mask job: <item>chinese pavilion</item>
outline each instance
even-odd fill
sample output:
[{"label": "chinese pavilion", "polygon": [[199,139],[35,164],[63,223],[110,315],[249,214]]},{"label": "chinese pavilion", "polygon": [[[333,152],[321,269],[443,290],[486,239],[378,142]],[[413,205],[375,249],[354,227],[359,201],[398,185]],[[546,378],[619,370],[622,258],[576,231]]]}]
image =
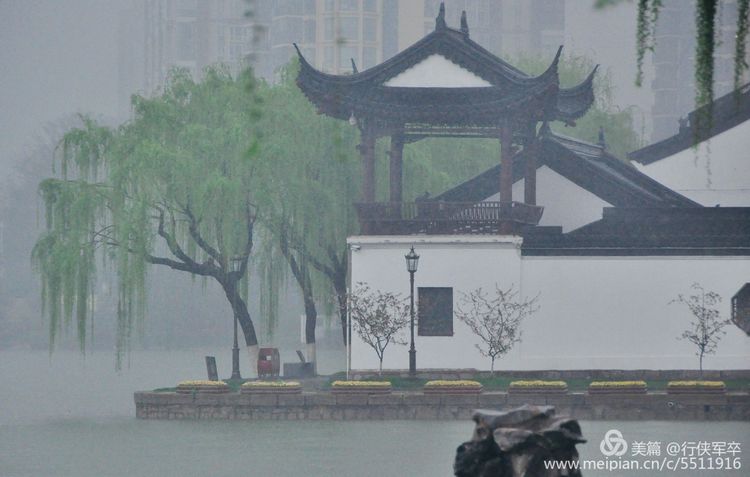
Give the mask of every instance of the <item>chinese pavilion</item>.
[{"label": "chinese pavilion", "polygon": [[[525,154],[523,178],[525,182],[523,202],[514,202],[512,194],[514,156],[525,150],[529,153],[539,147],[541,135],[550,121],[561,121],[570,125],[587,112],[594,100],[592,84],[596,69],[580,84],[571,88],[560,88],[558,71],[561,47],[545,72],[538,76],[531,76],[514,67],[471,40],[464,11],[459,30],[447,27],[445,19],[445,6],[441,4],[434,31],[413,45],[381,64],[359,73],[352,60],[353,73],[349,75],[333,75],[319,71],[309,64],[297,48],[301,67],[296,83],[320,113],[356,124],[361,132],[360,152],[363,166],[362,202],[357,205],[363,234],[459,233],[513,233],[525,226],[538,224],[543,210],[536,203],[536,154]],[[466,137],[497,138],[501,143],[500,166],[498,173],[499,201],[462,202],[426,201],[409,204],[402,202],[402,161],[404,144],[429,137]],[[390,202],[380,203],[375,202],[375,141],[390,135]]]},{"label": "chinese pavilion", "polygon": [[[351,335],[349,368],[403,370],[418,350],[421,369],[487,369],[492,365],[480,352],[483,341],[454,313],[469,291],[516,288],[524,296],[539,296],[539,311],[523,325],[524,342],[503,357],[503,366],[508,370],[687,369],[693,365],[694,347],[676,338],[686,330],[685,310],[668,303],[696,282],[728,299],[735,322],[709,366],[715,369],[745,369],[750,352],[747,336],[748,271],[750,267],[750,207],[704,207],[609,153],[603,133],[596,145],[554,133],[548,125],[554,120],[572,125],[593,105],[593,71],[579,86],[561,89],[557,72],[560,50],[546,71],[537,77],[525,74],[472,41],[464,15],[459,30],[447,28],[442,5],[432,33],[379,66],[349,75],[332,75],[316,70],[300,55],[299,87],[322,114],[348,121],[360,129],[363,170],[362,202],[357,205],[362,233],[348,237],[350,284],[365,283],[374,290],[414,295],[419,321],[409,347],[395,343],[382,362],[359,336]],[[500,141],[500,159],[493,167],[433,197],[406,204],[402,199],[402,162],[404,145],[428,137],[488,137]],[[730,135],[714,138],[717,168],[720,161],[740,179],[747,177],[746,155],[749,121],[732,118]],[[375,141],[390,136],[390,196],[387,202],[375,202]],[[411,246],[422,256],[415,290],[405,278],[402,263]]]}]

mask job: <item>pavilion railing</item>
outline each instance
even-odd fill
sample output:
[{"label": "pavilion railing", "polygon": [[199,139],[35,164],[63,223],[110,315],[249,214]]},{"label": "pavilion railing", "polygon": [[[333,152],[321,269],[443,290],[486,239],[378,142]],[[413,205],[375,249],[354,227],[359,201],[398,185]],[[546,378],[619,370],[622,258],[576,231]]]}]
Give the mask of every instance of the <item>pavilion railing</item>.
[{"label": "pavilion railing", "polygon": [[509,204],[498,202],[459,202],[424,201],[408,203],[356,203],[359,220],[363,234],[370,235],[451,234],[490,234],[507,233],[520,227],[539,224],[543,211],[543,207],[514,202]]}]

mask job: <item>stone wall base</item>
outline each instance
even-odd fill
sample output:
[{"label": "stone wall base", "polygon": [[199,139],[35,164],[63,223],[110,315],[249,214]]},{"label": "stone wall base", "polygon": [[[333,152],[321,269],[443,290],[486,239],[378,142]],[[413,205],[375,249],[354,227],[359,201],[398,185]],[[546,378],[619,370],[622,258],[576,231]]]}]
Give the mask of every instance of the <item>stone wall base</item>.
[{"label": "stone wall base", "polygon": [[647,420],[750,421],[750,395],[746,393],[730,393],[723,395],[668,395],[664,393],[652,393],[637,395],[591,395],[584,393],[533,396],[491,392],[475,395],[424,394],[420,392],[396,392],[385,395],[335,395],[328,392],[313,392],[294,395],[200,394],[190,395],[171,393],[138,392],[134,395],[137,418],[144,419],[295,420],[468,420],[477,408],[494,409],[512,408],[523,404],[554,405],[559,414],[566,414],[580,420]]},{"label": "stone wall base", "polygon": [[[581,370],[498,370],[494,372],[494,376],[507,378],[518,379],[572,380],[577,379],[610,380],[645,380],[649,381],[690,380],[745,380],[750,379],[750,369],[720,370],[704,370],[702,378],[698,369],[636,370],[604,369],[583,369]],[[493,375],[490,371],[480,371],[469,367],[469,369],[422,369],[417,372],[417,377],[423,379],[470,379],[478,377],[489,377]],[[408,370],[384,370],[381,375],[377,370],[351,370],[351,379],[358,380],[379,377],[385,378],[392,377],[408,378],[409,374]]]}]

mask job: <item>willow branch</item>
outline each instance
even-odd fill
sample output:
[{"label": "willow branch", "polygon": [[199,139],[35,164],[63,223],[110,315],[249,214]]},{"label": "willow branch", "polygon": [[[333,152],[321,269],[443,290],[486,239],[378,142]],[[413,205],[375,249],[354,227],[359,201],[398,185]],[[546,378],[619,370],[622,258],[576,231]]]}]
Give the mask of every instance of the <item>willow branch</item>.
[{"label": "willow branch", "polygon": [[224,263],[223,257],[221,253],[207,242],[199,232],[199,222],[188,205],[183,208],[183,211],[189,220],[188,232],[193,239],[198,245],[203,250],[218,263]]},{"label": "willow branch", "polygon": [[165,241],[171,253],[183,263],[173,261],[170,259],[162,259],[148,255],[146,255],[146,260],[154,259],[157,261],[151,263],[166,265],[179,270],[183,270],[202,275],[206,275],[217,276],[219,270],[210,260],[199,264],[195,261],[184,252],[173,235],[167,232],[164,226],[164,212],[160,209],[160,213],[157,232]]}]

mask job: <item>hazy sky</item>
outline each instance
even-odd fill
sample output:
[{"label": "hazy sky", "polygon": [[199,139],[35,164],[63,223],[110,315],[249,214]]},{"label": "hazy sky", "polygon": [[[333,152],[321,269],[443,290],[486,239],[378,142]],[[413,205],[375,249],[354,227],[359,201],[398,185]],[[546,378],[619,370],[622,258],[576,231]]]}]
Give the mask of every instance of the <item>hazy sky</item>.
[{"label": "hazy sky", "polygon": [[632,2],[626,2],[614,7],[598,10],[593,9],[594,0],[568,0],[566,4],[566,22],[565,51],[589,57],[596,63],[600,63],[603,73],[611,72],[615,90],[615,102],[624,109],[632,105],[637,107],[648,116],[654,101],[650,86],[653,76],[651,57],[647,55],[644,65],[644,74],[643,87],[635,87],[636,63],[636,5]]},{"label": "hazy sky", "polygon": [[44,124],[74,112],[91,112],[112,117],[117,111],[117,47],[116,42],[118,10],[129,0],[0,0],[0,171],[21,155]]},{"label": "hazy sky", "polygon": [[[117,79],[117,37],[118,13],[131,5],[131,0],[0,0],[0,172],[7,171],[8,165],[19,159],[45,124],[76,112],[86,112],[113,118],[118,112]],[[638,89],[633,86],[635,63],[635,5],[629,3],[603,11],[593,11],[593,0],[567,0],[565,51],[587,55],[612,72],[616,85],[616,99],[624,108],[635,103],[648,114],[653,98],[648,88]],[[650,82],[647,70],[646,85]]]}]

